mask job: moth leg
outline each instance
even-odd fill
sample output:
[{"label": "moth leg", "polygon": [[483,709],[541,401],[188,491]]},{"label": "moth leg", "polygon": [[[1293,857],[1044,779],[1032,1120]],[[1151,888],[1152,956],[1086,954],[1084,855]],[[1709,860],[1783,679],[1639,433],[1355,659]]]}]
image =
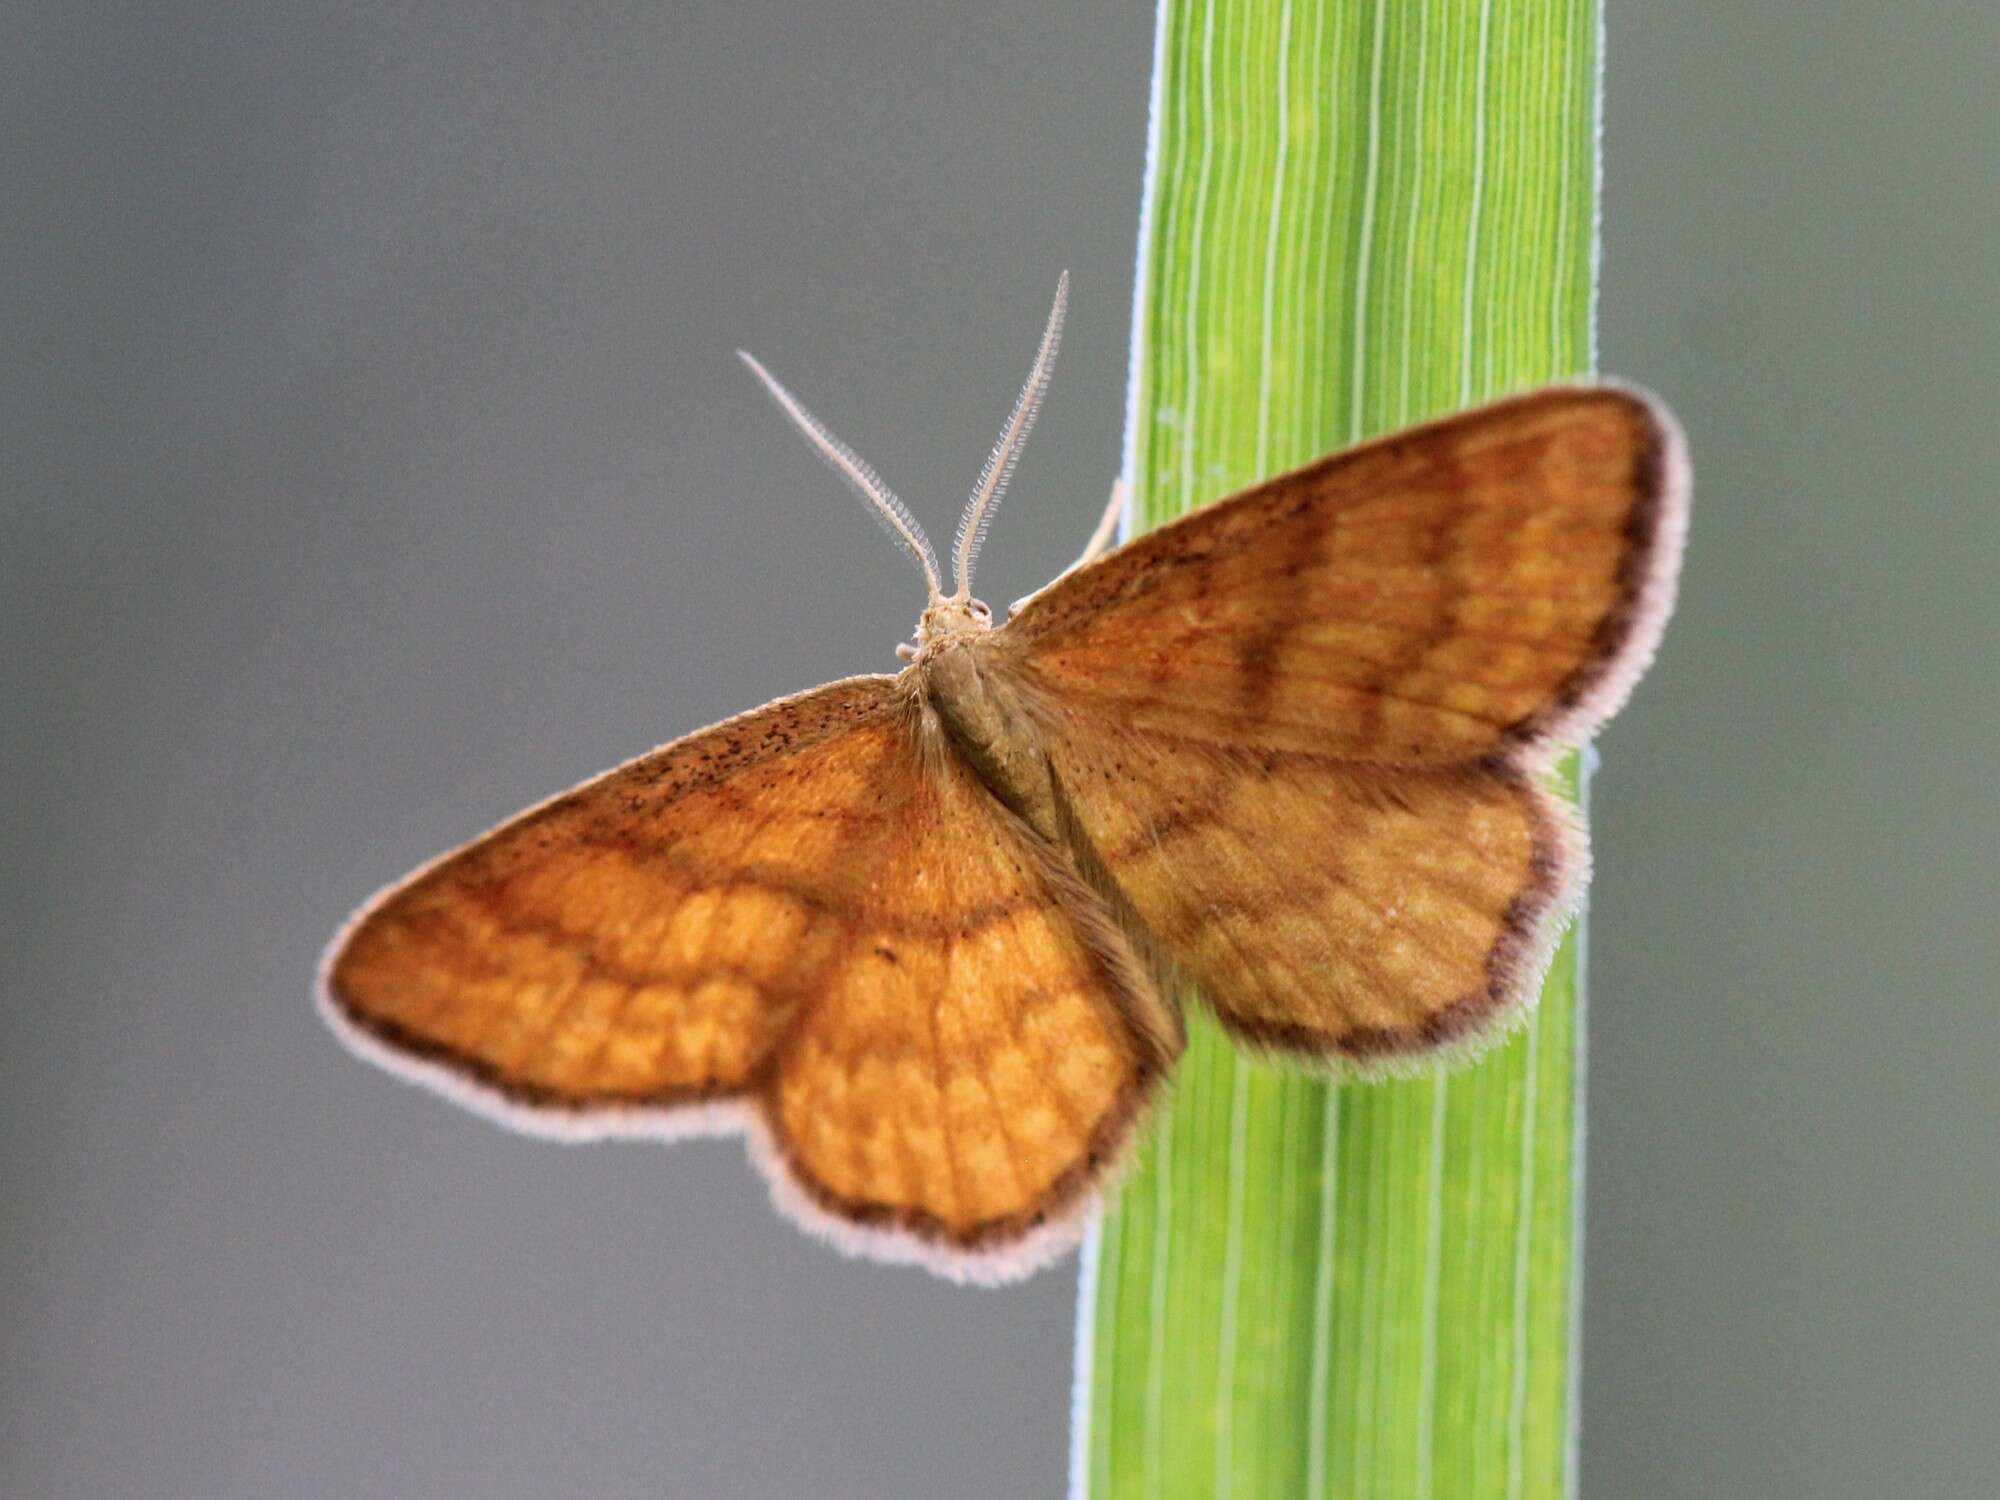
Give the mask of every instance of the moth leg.
[{"label": "moth leg", "polygon": [[1119,521],[1125,510],[1129,492],[1126,482],[1122,476],[1114,480],[1106,507],[1083,552],[1067,571],[1072,571],[1093,561],[1109,549],[1115,539]]},{"label": "moth leg", "polygon": [[1092,562],[1109,550],[1115,539],[1119,520],[1124,512],[1129,491],[1125,480],[1121,477],[1113,481],[1107,504],[1081,555],[1055,578],[1032,593],[1014,601],[1009,607],[1009,616],[1016,614],[1032,599],[1061,578]]}]

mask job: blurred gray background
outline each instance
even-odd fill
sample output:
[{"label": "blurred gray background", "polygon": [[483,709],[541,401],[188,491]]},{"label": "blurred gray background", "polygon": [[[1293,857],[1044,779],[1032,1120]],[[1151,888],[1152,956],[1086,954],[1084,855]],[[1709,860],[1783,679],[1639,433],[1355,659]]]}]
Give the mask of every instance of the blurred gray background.
[{"label": "blurred gray background", "polygon": [[[348,1059],[309,1010],[318,948],[360,896],[505,813],[664,738],[835,674],[888,667],[920,604],[915,577],[784,426],[729,353],[754,348],[944,532],[1016,387],[1060,267],[1076,279],[1065,362],[982,575],[990,599],[1026,592],[1075,551],[1117,462],[1151,23],[1146,5],[264,3],[24,5],[0,57],[0,438],[0,743],[6,778],[0,1073],[0,1491],[9,1496],[1052,1495],[1063,1477],[1074,1270],[986,1293],[840,1259],[777,1220],[735,1143],[572,1150],[512,1137]],[[1668,394],[1690,427],[1700,479],[1683,606],[1657,670],[1603,742],[1594,905],[1583,1475],[1593,1496],[1977,1496],[2000,1478],[2000,1173],[1996,747],[2000,448],[2000,11],[1984,0],[1923,6],[1611,0],[1603,362]]]}]

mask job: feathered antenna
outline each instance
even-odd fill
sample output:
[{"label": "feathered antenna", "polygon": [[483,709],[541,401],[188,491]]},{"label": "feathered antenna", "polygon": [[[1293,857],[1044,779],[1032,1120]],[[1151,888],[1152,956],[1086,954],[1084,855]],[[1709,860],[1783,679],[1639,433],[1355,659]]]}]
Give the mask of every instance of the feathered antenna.
[{"label": "feathered antenna", "polygon": [[936,556],[920,524],[877,473],[849,447],[840,441],[750,354],[738,349],[740,357],[825,460],[867,502],[885,529],[910,552],[925,576],[930,604],[942,599],[941,576]]},{"label": "feathered antenna", "polygon": [[1033,366],[961,517],[955,540],[955,599],[962,602],[970,598],[971,577],[981,543],[997,509],[1046,390],[1059,341],[1066,308],[1068,280],[1066,269],[1059,277],[1054,302]]}]

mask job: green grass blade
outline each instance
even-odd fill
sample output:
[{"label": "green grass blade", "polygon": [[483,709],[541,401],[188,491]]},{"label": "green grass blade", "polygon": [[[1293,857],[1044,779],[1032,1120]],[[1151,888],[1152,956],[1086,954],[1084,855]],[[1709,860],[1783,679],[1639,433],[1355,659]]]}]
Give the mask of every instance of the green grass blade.
[{"label": "green grass blade", "polygon": [[[1573,1489],[1582,1015],[1576,933],[1561,948],[1533,1021],[1478,1064],[1439,1078],[1337,1086],[1238,1054],[1191,1004],[1191,1047],[1133,1174],[1087,1247],[1080,1301],[1073,1487],[1094,1496],[1562,1497]],[[1128,468],[1141,527],[1375,433],[1592,366],[1600,19],[1596,0],[1164,0],[1161,10],[1135,325]]]}]

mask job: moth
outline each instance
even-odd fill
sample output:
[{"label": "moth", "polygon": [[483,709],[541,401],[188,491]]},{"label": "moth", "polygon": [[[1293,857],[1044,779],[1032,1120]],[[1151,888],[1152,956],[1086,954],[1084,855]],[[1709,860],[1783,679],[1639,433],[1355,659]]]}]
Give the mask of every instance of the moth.
[{"label": "moth", "polygon": [[898,673],[848,677],[675,740],[523,813],[374,897],[338,935],[321,966],[321,1012],[355,1052],[508,1125],[565,1140],[745,1132],[782,1209],[847,1249],[989,1283],[1024,1274],[1067,1247],[1185,1045],[1185,1005],[1200,1004],[1242,1044],[1309,1064],[1372,1075],[1483,1047],[1529,1006],[1587,875],[1586,837],[1546,771],[1620,706],[1654,651],[1672,602],[1688,507],[1688,467],[1676,422],[1654,399],[1622,385],[1556,385],[1327,456],[1106,551],[1115,505],[1079,564],[996,621],[971,591],[973,565],[1048,383],[1066,303],[1064,278],[1028,379],[962,514],[949,593],[926,535],[884,482],[746,354],[770,394],[916,560],[928,598]]}]

